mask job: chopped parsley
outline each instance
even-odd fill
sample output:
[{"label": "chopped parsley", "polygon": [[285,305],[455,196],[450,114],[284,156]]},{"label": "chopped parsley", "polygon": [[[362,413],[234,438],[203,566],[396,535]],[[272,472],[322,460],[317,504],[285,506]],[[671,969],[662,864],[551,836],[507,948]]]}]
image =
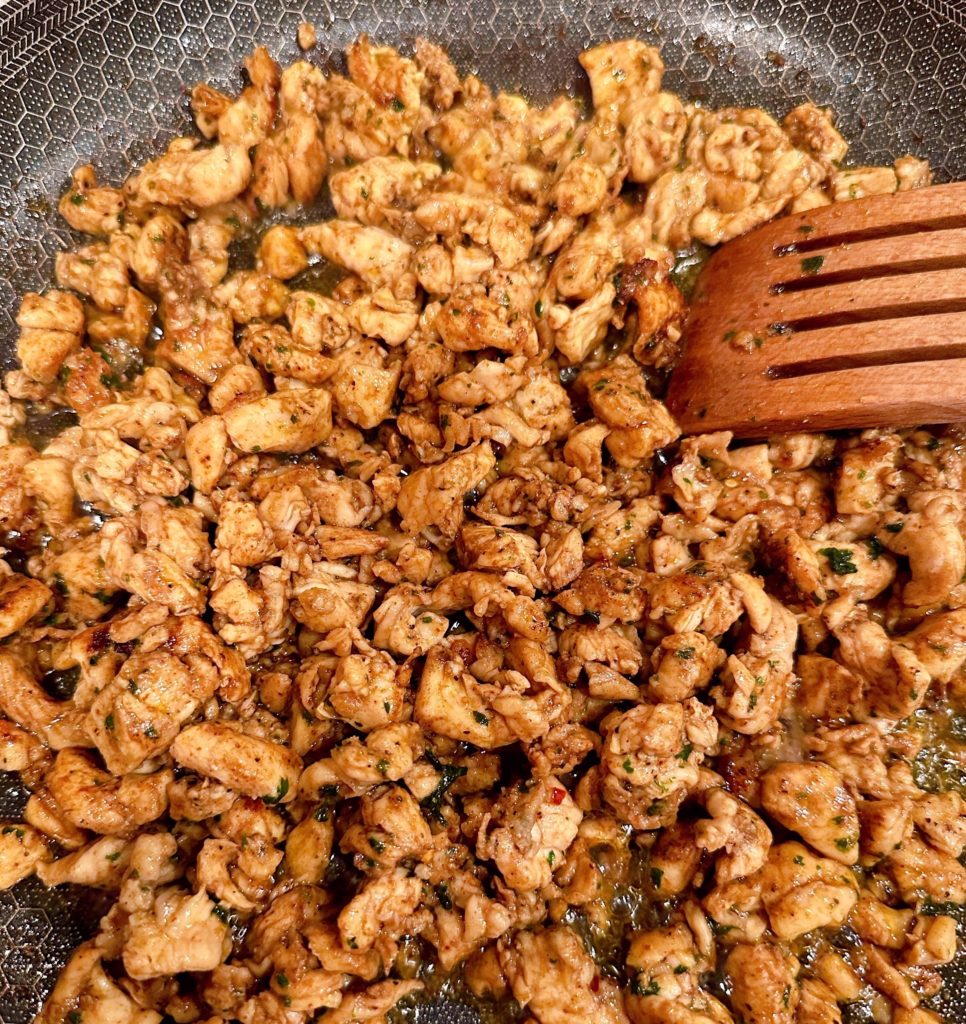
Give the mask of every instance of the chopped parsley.
[{"label": "chopped parsley", "polygon": [[282,777],[279,781],[274,795],[267,795],[262,797],[263,801],[268,804],[277,804],[281,802],[289,791],[290,787],[289,781],[286,777]]},{"label": "chopped parsley", "polygon": [[858,568],[853,561],[854,553],[851,549],[843,548],[826,547],[819,550],[819,553],[826,557],[830,568],[833,573],[840,575],[853,574],[858,572]]}]

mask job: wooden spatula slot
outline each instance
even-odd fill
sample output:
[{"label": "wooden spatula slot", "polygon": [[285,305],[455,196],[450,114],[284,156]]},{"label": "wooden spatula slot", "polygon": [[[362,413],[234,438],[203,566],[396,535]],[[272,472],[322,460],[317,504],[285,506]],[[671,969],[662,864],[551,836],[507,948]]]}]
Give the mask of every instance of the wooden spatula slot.
[{"label": "wooden spatula slot", "polygon": [[767,376],[773,379],[787,379],[856,368],[892,365],[900,365],[904,363],[925,362],[955,358],[966,358],[966,342],[947,346],[927,346],[913,352],[908,350],[871,352],[852,355],[846,354],[769,366],[765,371]]},{"label": "wooden spatula slot", "polygon": [[966,182],[838,204],[777,220],[726,245],[710,260],[699,281],[685,332],[684,358],[671,377],[668,404],[687,432],[729,428],[740,436],[760,436],[767,431],[944,422],[966,416]]}]

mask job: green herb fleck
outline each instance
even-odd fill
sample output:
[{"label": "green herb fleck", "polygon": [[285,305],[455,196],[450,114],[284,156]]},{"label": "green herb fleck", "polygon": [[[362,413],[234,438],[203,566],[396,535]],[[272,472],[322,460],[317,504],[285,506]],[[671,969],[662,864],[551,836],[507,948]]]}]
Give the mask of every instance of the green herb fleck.
[{"label": "green herb fleck", "polygon": [[853,574],[859,571],[853,560],[853,550],[845,548],[828,547],[820,549],[819,553],[825,556],[833,573],[840,575]]}]

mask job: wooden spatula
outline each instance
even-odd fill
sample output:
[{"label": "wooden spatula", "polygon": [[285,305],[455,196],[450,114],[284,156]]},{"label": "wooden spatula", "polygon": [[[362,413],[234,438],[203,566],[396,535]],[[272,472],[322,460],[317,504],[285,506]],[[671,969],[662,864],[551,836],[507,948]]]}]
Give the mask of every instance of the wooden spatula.
[{"label": "wooden spatula", "polygon": [[671,380],[666,401],[686,434],[729,428],[738,436],[759,437],[776,432],[885,425],[898,426],[966,420],[966,181],[895,194],[850,201],[779,219],[729,243],[715,253],[699,278],[686,327],[684,355]]}]

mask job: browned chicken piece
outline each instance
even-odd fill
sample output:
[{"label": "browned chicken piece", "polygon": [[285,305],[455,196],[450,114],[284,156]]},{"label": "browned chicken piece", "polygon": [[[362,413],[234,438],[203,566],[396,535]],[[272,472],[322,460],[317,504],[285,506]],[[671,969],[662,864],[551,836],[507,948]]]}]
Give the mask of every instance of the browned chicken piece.
[{"label": "browned chicken piece", "polygon": [[514,999],[526,1008],[540,1024],[561,1024],[573,1020],[599,1021],[603,1024],[625,1024],[627,1018],[621,1005],[619,991],[612,981],[601,976],[576,934],[566,926],[557,926],[538,933],[519,931],[511,942],[498,945],[497,957],[507,986]]},{"label": "browned chicken piece", "polygon": [[406,478],[401,487],[397,503],[405,532],[415,534],[432,528],[445,536],[454,537],[463,519],[465,497],[485,482],[496,461],[490,445],[484,442],[455,455],[438,465],[420,468]]},{"label": "browned chicken piece", "polygon": [[825,764],[782,762],[769,769],[762,777],[761,799],[764,809],[783,826],[797,832],[819,853],[848,865],[856,864],[859,853],[859,822],[855,801],[838,772]]},{"label": "browned chicken piece", "polygon": [[60,812],[76,827],[107,835],[122,835],[131,833],[139,827],[160,817],[167,807],[167,788],[173,778],[172,770],[164,769],[148,774],[131,774],[118,778],[97,767],[89,754],[71,747],[59,753],[45,778],[45,783]]},{"label": "browned chicken piece", "polygon": [[577,834],[582,814],[558,779],[552,776],[538,782],[522,793],[517,785],[505,792],[496,802],[491,813],[483,817],[477,839],[477,854],[481,859],[493,859],[507,884],[512,888],[523,891],[538,890],[550,882],[555,865],[560,863]]},{"label": "browned chicken piece", "polygon": [[17,341],[17,356],[27,377],[41,384],[49,384],[54,381],[65,359],[80,346],[84,330],[84,310],[79,298],[67,292],[50,291],[43,295],[28,293],[23,297],[16,319],[20,332]]},{"label": "browned chicken piece", "polygon": [[798,962],[774,943],[750,944],[740,943],[733,948],[725,963],[725,969],[732,983],[731,1003],[741,1019],[751,1024],[793,1024],[796,1020],[796,1010],[799,1000],[799,991],[796,981]]},{"label": "browned chicken piece", "polygon": [[243,733],[227,725],[207,722],[187,727],[180,732],[172,744],[172,756],[180,765],[216,780],[245,795],[262,798],[271,803],[287,803],[296,796],[296,785],[302,770],[302,761],[294,752],[278,743]]},{"label": "browned chicken piece", "polygon": [[857,900],[858,885],[854,875],[837,861],[815,857],[799,842],[787,842],[772,847],[761,876],[761,895],[772,930],[779,939],[789,940],[819,927],[839,925],[846,919]]}]

